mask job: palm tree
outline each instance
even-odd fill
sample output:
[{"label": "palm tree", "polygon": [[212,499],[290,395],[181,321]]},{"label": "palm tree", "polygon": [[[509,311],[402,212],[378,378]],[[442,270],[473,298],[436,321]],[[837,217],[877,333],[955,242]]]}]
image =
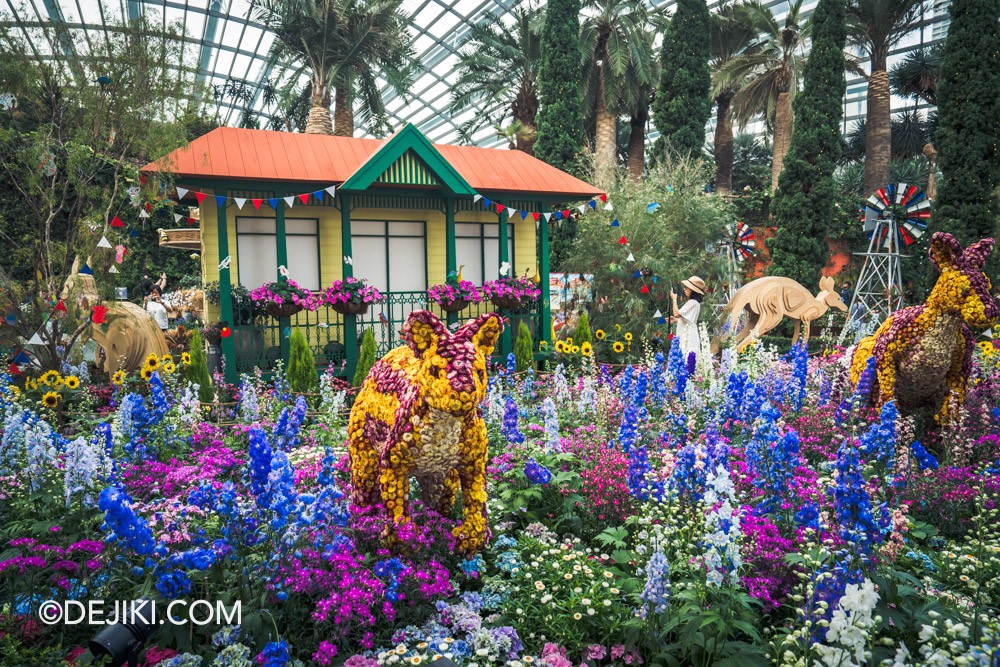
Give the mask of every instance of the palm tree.
[{"label": "palm tree", "polygon": [[758,115],[763,115],[773,126],[772,192],[776,190],[784,159],[790,143],[793,124],[792,100],[797,89],[805,57],[803,47],[809,32],[809,27],[802,19],[803,0],[791,0],[786,18],[780,23],[768,7],[756,1],[741,5],[736,10],[736,15],[759,35],[744,52],[721,67],[717,73],[717,85],[721,87],[743,82],[732,101],[732,116],[743,125]]},{"label": "palm tree", "polygon": [[294,77],[305,72],[311,79],[311,106],[305,132],[320,134],[334,134],[330,113],[331,99],[335,89],[337,100],[337,134],[344,136],[354,135],[353,98],[357,95],[362,99],[362,115],[374,133],[378,133],[386,128],[387,120],[377,80],[380,73],[397,95],[407,96],[417,64],[412,38],[406,29],[410,18],[399,9],[400,0],[252,0],[252,13],[254,18],[268,27],[275,35],[270,61],[288,67]]},{"label": "palm tree", "polygon": [[889,82],[893,93],[899,96],[921,101],[933,106],[937,105],[936,98],[937,84],[940,73],[943,45],[937,45],[933,47],[917,49],[906,54],[903,60],[894,65],[889,76]]},{"label": "palm tree", "polygon": [[617,124],[619,114],[636,110],[643,85],[652,85],[655,59],[651,41],[648,37],[649,14],[641,0],[589,0],[585,5],[595,11],[581,21],[580,46],[583,61],[584,107],[596,122],[595,166],[599,179],[607,179],[616,164]]},{"label": "palm tree", "polygon": [[868,56],[870,63],[870,71],[867,94],[865,169],[864,192],[873,192],[888,182],[891,152],[891,100],[887,64],[889,51],[904,36],[914,28],[919,18],[923,2],[919,0],[848,0],[848,25],[849,43],[861,48]]},{"label": "palm tree", "polygon": [[751,26],[739,18],[735,5],[723,5],[712,17],[712,57],[711,66],[714,73],[712,91],[717,110],[714,137],[714,153],[716,169],[715,182],[716,191],[723,195],[731,194],[732,188],[733,154],[733,141],[732,118],[730,111],[734,96],[745,82],[730,78],[723,80],[717,75],[720,69],[743,53],[750,45],[756,35]]},{"label": "palm tree", "polygon": [[[643,82],[632,82],[637,88],[631,107],[625,110],[629,117],[629,129],[626,141],[626,153],[625,158],[628,175],[632,178],[638,180],[644,176],[646,144],[646,129],[650,116],[650,109],[655,93],[655,84],[660,80],[660,58],[652,57],[650,65],[649,81]],[[643,38],[646,42],[643,48],[648,50],[650,54],[654,53],[654,45],[657,35],[665,34],[669,21],[664,13],[654,10],[650,15],[649,23],[643,34]]]},{"label": "palm tree", "polygon": [[461,127],[461,133],[466,136],[488,125],[503,127],[506,119],[510,116],[519,128],[514,139],[515,148],[533,155],[535,136],[535,120],[539,105],[537,86],[537,77],[540,60],[540,37],[545,14],[541,7],[534,6],[527,8],[516,8],[510,12],[515,24],[509,29],[501,23],[502,11],[487,15],[482,22],[475,25],[461,44],[457,68],[458,78],[452,94],[451,112],[456,115],[470,107],[475,106],[475,115]]}]

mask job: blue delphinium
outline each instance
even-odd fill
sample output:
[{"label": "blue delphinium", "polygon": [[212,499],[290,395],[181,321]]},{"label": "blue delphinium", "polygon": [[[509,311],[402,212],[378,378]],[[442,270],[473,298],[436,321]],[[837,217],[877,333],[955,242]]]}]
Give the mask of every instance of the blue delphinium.
[{"label": "blue delphinium", "polygon": [[698,452],[694,445],[688,445],[677,451],[675,462],[669,484],[670,488],[682,496],[687,496],[694,500],[700,499],[703,494],[705,478],[705,466],[698,466]]},{"label": "blue delphinium", "polygon": [[513,352],[508,353],[506,363],[506,372],[511,375],[515,373],[516,367],[516,358]]},{"label": "blue delphinium", "polygon": [[682,373],[686,371],[685,365],[685,361],[678,338],[676,336],[671,339],[670,347],[668,353],[667,370],[669,375],[676,381],[678,376]]},{"label": "blue delphinium", "polygon": [[105,520],[102,528],[108,532],[107,540],[112,541],[120,539],[129,547],[139,555],[148,556],[152,554],[156,546],[152,531],[144,518],[135,514],[131,504],[132,499],[125,491],[111,485],[101,493],[98,502],[99,509],[104,512]]},{"label": "blue delphinium", "polygon": [[628,453],[635,443],[638,436],[638,425],[640,416],[639,414],[640,410],[634,403],[629,403],[625,408],[619,429],[618,438],[619,443],[622,447],[624,452]]},{"label": "blue delphinium", "polygon": [[748,375],[744,370],[739,373],[731,373],[726,387],[726,395],[722,415],[724,420],[732,420],[739,419],[742,414],[742,405],[748,381]]},{"label": "blue delphinium", "polygon": [[925,449],[919,441],[914,441],[911,447],[914,456],[917,461],[920,470],[923,471],[929,469],[938,469],[939,465],[937,458]]},{"label": "blue delphinium", "polygon": [[273,531],[281,531],[288,525],[289,515],[294,508],[297,498],[294,488],[294,471],[285,452],[279,450],[273,453],[271,464],[271,470],[268,477],[268,487],[269,507],[271,511],[271,519],[270,526]]},{"label": "blue delphinium", "polygon": [[39,491],[45,476],[55,465],[55,460],[58,455],[56,435],[49,424],[44,420],[36,418],[25,421],[22,427],[24,431],[24,446],[27,456],[27,472],[30,483],[30,487],[33,492]]},{"label": "blue delphinium", "polygon": [[610,386],[612,380],[611,371],[610,367],[606,364],[601,364],[599,374],[599,386]]},{"label": "blue delphinium", "polygon": [[526,437],[518,430],[518,408],[516,403],[512,397],[508,396],[506,400],[502,427],[501,433],[509,442],[519,444],[524,443]]},{"label": "blue delphinium", "polygon": [[692,375],[695,373],[697,366],[697,356],[695,351],[690,351],[687,356],[686,363],[686,372],[688,376]]},{"label": "blue delphinium", "polygon": [[239,405],[241,417],[243,422],[249,424],[258,420],[260,415],[259,404],[259,399],[256,384],[249,378],[245,376],[239,387]]},{"label": "blue delphinium", "polygon": [[544,466],[536,462],[534,458],[530,458],[526,463],[524,467],[524,473],[526,478],[533,484],[547,485],[552,480],[552,473]]},{"label": "blue delphinium", "polygon": [[546,449],[550,452],[558,451],[561,449],[559,429],[559,421],[557,409],[554,400],[550,397],[546,397],[542,403],[541,410],[546,440]]},{"label": "blue delphinium", "polygon": [[256,658],[256,662],[262,667],[286,667],[290,660],[289,648],[285,639],[280,641],[267,643],[264,649]]},{"label": "blue delphinium", "polygon": [[874,355],[867,359],[865,370],[863,370],[853,393],[844,397],[835,414],[835,423],[838,427],[848,417],[855,407],[863,407],[867,405],[868,401],[876,380],[876,372]]},{"label": "blue delphinium", "polygon": [[187,574],[181,571],[173,570],[161,572],[157,578],[155,586],[163,597],[172,600],[179,598],[188,596],[192,589],[192,583]]},{"label": "blue delphinium", "polygon": [[150,424],[156,424],[160,423],[170,408],[170,404],[167,398],[164,386],[158,371],[154,371],[149,381],[152,410],[150,414]]},{"label": "blue delphinium", "polygon": [[635,371],[632,365],[628,364],[618,377],[618,383],[619,393],[623,398],[627,398],[630,394],[632,390],[632,385],[634,378]]},{"label": "blue delphinium", "polygon": [[871,457],[887,468],[895,464],[895,448],[897,436],[896,422],[898,415],[895,401],[889,401],[881,409],[879,422],[872,425],[860,438],[859,451]]},{"label": "blue delphinium", "polygon": [[273,455],[273,451],[268,440],[266,432],[259,427],[255,426],[249,430],[248,467],[251,489],[260,503],[266,506],[265,494],[267,490],[268,476],[271,470],[271,462]]},{"label": "blue delphinium", "polygon": [[755,475],[754,486],[763,493],[763,497],[756,507],[757,513],[766,514],[780,509],[784,496],[788,491],[796,469],[799,464],[799,443],[797,433],[793,430],[789,430],[782,436],[777,424],[780,415],[773,405],[766,402],[756,423],[753,435],[745,450],[748,464]]},{"label": "blue delphinium", "polygon": [[18,409],[12,409],[5,418],[0,436],[0,475],[8,475],[12,469],[16,469],[24,446],[25,434],[25,426],[29,412]]},{"label": "blue delphinium", "polygon": [[817,405],[822,407],[828,404],[832,393],[833,386],[833,382],[830,374],[820,371],[820,387]]},{"label": "blue delphinium", "polygon": [[670,580],[670,571],[669,562],[662,551],[654,551],[645,569],[646,581],[641,596],[644,603],[640,611],[641,618],[646,618],[651,610],[655,614],[663,614],[668,610],[671,593]]},{"label": "blue delphinium", "polygon": [[742,421],[748,424],[753,422],[760,412],[767,399],[767,391],[765,387],[756,384],[748,381],[741,406],[742,413],[741,416]]},{"label": "blue delphinium", "polygon": [[636,378],[632,392],[630,397],[630,401],[637,406],[643,406],[646,401],[648,391],[649,377],[646,372],[639,372]]},{"label": "blue delphinium", "polygon": [[633,497],[643,501],[648,500],[651,491],[656,500],[662,499],[665,493],[665,483],[661,481],[652,482],[647,477],[648,473],[652,471],[652,466],[649,461],[646,446],[633,447],[629,453],[629,466],[627,482],[630,493]]},{"label": "blue delphinium", "polygon": [[384,560],[377,562],[374,568],[374,574],[387,582],[385,594],[386,599],[391,602],[396,602],[400,599],[398,590],[400,585],[400,578],[408,569],[399,558],[394,557],[390,559]]},{"label": "blue delphinium", "polygon": [[808,369],[808,354],[806,344],[800,341],[793,346],[788,356],[793,366],[792,375],[785,387],[786,401],[795,411],[800,411],[805,398]]},{"label": "blue delphinium", "polygon": [[831,490],[840,537],[851,546],[853,561],[847,565],[855,574],[868,565],[871,554],[876,544],[881,543],[890,524],[890,519],[887,508],[884,503],[877,508],[873,508],[862,473],[857,450],[846,439],[839,448],[836,464],[837,475],[836,484]]},{"label": "blue delphinium", "polygon": [[103,449],[99,443],[88,441],[85,437],[80,437],[67,444],[65,452],[64,471],[65,505],[69,509],[73,495],[82,494],[82,503],[84,507],[91,507],[96,503],[91,492],[97,483],[105,481]]},{"label": "blue delphinium", "polygon": [[660,352],[657,352],[655,356],[655,362],[650,372],[650,389],[654,405],[662,405],[666,398],[668,390],[666,380],[665,356]]},{"label": "blue delphinium", "polygon": [[810,502],[805,504],[798,510],[794,516],[795,523],[807,528],[811,528],[818,531],[820,527],[819,520],[820,519],[819,508],[815,503]]}]

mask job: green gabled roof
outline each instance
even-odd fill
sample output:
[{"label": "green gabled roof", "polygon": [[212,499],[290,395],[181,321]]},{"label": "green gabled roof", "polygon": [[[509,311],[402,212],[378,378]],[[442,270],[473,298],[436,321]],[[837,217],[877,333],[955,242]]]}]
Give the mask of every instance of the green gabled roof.
[{"label": "green gabled roof", "polygon": [[476,192],[458,172],[438,151],[414,125],[407,124],[378,150],[341,185],[339,190],[359,192],[367,190],[373,183],[399,184],[442,187],[457,195],[473,196]]}]

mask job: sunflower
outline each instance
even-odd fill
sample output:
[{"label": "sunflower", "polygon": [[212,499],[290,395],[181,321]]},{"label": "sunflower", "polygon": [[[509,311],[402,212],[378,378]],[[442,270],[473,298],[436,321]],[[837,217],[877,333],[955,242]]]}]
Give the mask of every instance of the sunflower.
[{"label": "sunflower", "polygon": [[633,334],[630,332],[626,332],[624,335],[625,340],[629,342],[633,341]]},{"label": "sunflower", "polygon": [[171,354],[167,354],[160,357],[160,362],[164,364],[169,363],[174,363],[174,359],[172,355]]},{"label": "sunflower", "polygon": [[68,389],[75,390],[79,388],[81,383],[80,378],[74,375],[65,376],[64,380],[65,384]]},{"label": "sunflower", "polygon": [[191,362],[191,356],[189,352],[185,352],[181,354],[181,363],[185,365],[189,365]]},{"label": "sunflower", "polygon": [[585,341],[580,347],[580,350],[583,355],[584,356],[588,357],[592,356],[593,351],[591,343],[589,341]]},{"label": "sunflower", "polygon": [[616,353],[621,353],[624,351],[625,347],[623,343],[619,341],[615,341],[613,345],[613,351]]},{"label": "sunflower", "polygon": [[573,341],[572,337],[568,337],[565,339],[565,343],[570,346],[572,346],[573,342]]},{"label": "sunflower", "polygon": [[580,351],[580,346],[576,345],[573,345],[570,350],[572,354],[578,354]]},{"label": "sunflower", "polygon": [[606,334],[603,329],[597,329],[595,333],[595,336],[597,340],[604,340],[606,336]]},{"label": "sunflower", "polygon": [[113,374],[111,378],[111,383],[117,386],[120,386],[124,384],[126,378],[126,374],[124,370],[120,369]]},{"label": "sunflower", "polygon": [[160,364],[160,358],[155,354],[151,354],[146,358],[145,366],[153,370],[157,369]]},{"label": "sunflower", "polygon": [[41,384],[48,385],[53,384],[58,381],[61,377],[59,373],[54,370],[50,370],[41,375],[38,379],[38,382]]},{"label": "sunflower", "polygon": [[176,369],[176,365],[171,361],[168,361],[163,363],[163,370],[168,374],[174,373]]},{"label": "sunflower", "polygon": [[144,380],[149,381],[152,377],[155,369],[147,365],[142,368],[140,372],[140,375]]},{"label": "sunflower", "polygon": [[55,409],[59,405],[61,398],[60,394],[53,391],[51,391],[44,394],[41,399],[41,403],[46,407]]},{"label": "sunflower", "polygon": [[64,378],[60,377],[52,384],[53,387],[58,390],[66,386],[66,383]]},{"label": "sunflower", "polygon": [[556,352],[561,353],[565,352],[565,344],[561,339],[555,342],[554,348]]}]

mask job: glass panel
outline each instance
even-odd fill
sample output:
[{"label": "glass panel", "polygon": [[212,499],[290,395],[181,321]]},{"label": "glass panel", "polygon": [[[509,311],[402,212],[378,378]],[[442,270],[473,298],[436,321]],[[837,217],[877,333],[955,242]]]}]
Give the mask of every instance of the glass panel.
[{"label": "glass panel", "polygon": [[411,291],[426,290],[426,264],[424,239],[420,237],[389,237],[389,255],[393,263],[391,268],[389,286],[391,291]]},{"label": "glass panel", "polygon": [[389,222],[389,236],[418,236],[423,237],[424,233],[424,223],[420,222]]},{"label": "glass panel", "polygon": [[367,221],[351,220],[351,231],[352,235],[385,236],[385,223],[376,221]]},{"label": "glass panel", "polygon": [[478,237],[474,238],[456,238],[456,250],[457,264],[461,265],[464,264],[463,274],[463,278],[472,282],[477,285],[481,285],[483,281],[482,242],[481,238]]},{"label": "glass panel", "polygon": [[256,233],[260,233],[275,234],[275,218],[237,217],[237,234]]},{"label": "glass panel", "polygon": [[286,218],[286,233],[307,234],[317,234],[318,220],[314,219],[290,218]]},{"label": "glass panel", "polygon": [[276,241],[274,236],[264,236],[240,234],[237,239],[239,283],[248,289],[252,289],[277,279],[276,258]]},{"label": "glass panel", "polygon": [[290,277],[303,288],[315,291],[320,290],[320,268],[319,263],[318,240],[316,236],[291,236],[286,239],[289,262],[289,269]]},{"label": "glass panel", "polygon": [[385,237],[356,237],[352,239],[354,275],[359,278],[367,278],[379,291],[388,292],[388,284],[387,265]]}]

